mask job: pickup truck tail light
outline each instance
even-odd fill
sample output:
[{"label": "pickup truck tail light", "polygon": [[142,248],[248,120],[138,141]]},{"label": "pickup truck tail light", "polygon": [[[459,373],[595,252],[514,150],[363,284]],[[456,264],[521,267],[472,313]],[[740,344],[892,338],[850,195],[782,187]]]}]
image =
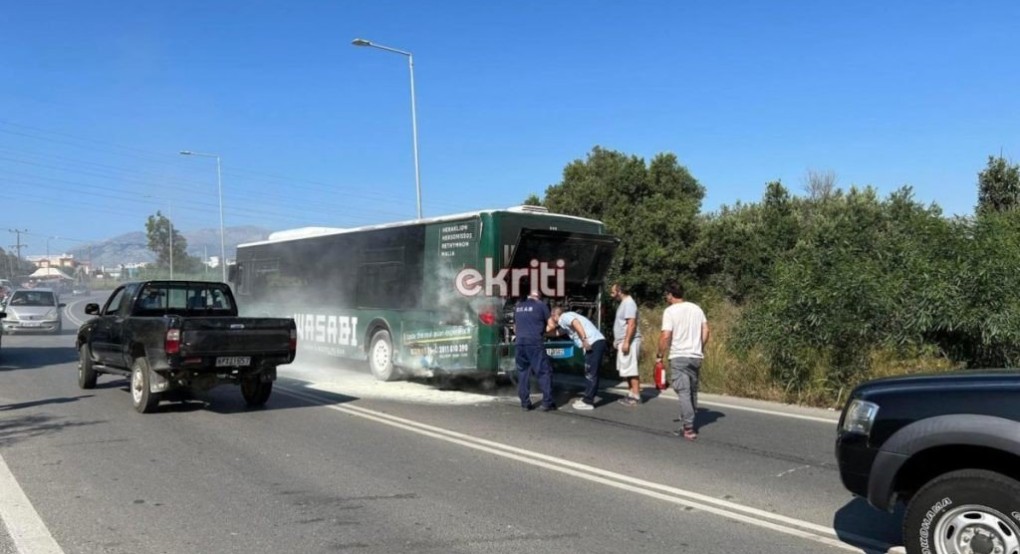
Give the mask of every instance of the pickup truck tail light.
[{"label": "pickup truck tail light", "polygon": [[180,350],[180,329],[171,329],[167,331],[165,338],[165,353],[168,355],[172,355],[179,354]]},{"label": "pickup truck tail light", "polygon": [[291,329],[290,331],[289,348],[292,353],[296,352],[297,346],[297,333],[295,329]]}]

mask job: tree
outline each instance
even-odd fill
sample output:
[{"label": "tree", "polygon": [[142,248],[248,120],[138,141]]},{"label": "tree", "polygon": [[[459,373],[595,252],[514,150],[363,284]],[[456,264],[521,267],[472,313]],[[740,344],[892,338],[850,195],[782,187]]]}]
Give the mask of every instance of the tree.
[{"label": "tree", "polygon": [[742,303],[759,291],[768,289],[773,267],[796,243],[800,234],[800,225],[796,211],[797,204],[783,185],[778,181],[768,183],[761,203],[747,205],[739,203],[732,207],[724,206],[718,212],[702,218],[697,247],[697,273],[700,281],[715,288],[732,301]]},{"label": "tree", "polygon": [[696,242],[698,226],[697,218],[705,190],[672,153],[657,154],[647,166],[643,159],[596,146],[584,160],[576,160],[565,167],[562,181],[547,188],[543,204],[551,211],[602,220],[610,234],[625,238],[616,253],[611,276],[630,286],[637,298],[655,298],[666,281],[693,275],[694,255],[691,246]]},{"label": "tree", "polygon": [[832,196],[836,189],[838,180],[835,172],[830,170],[824,171],[808,170],[805,179],[804,189],[809,199],[814,200],[823,200]]},{"label": "tree", "polygon": [[[160,269],[170,269],[170,233],[172,226],[171,221],[158,210],[155,215],[148,216],[146,226],[148,247],[156,256],[156,267]],[[177,229],[173,227],[173,262],[174,270],[183,272],[194,271],[201,265],[201,261],[187,254],[187,240],[181,236]]]},{"label": "tree", "polygon": [[30,274],[37,268],[32,263],[18,258],[15,254],[6,252],[0,248],[0,278],[11,279]]},{"label": "tree", "polygon": [[523,205],[530,206],[541,206],[542,202],[538,195],[534,194],[530,194],[523,203]]},{"label": "tree", "polygon": [[977,210],[979,214],[994,213],[1017,210],[1020,206],[1020,165],[1010,164],[1005,158],[989,156],[987,167],[978,174],[978,203]]}]

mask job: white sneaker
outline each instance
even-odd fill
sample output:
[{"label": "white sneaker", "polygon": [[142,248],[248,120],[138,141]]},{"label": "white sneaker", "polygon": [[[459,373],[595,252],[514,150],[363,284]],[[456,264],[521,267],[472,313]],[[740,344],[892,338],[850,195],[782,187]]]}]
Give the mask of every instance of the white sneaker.
[{"label": "white sneaker", "polygon": [[594,405],[586,403],[583,399],[578,399],[572,404],[572,408],[578,410],[594,410]]}]

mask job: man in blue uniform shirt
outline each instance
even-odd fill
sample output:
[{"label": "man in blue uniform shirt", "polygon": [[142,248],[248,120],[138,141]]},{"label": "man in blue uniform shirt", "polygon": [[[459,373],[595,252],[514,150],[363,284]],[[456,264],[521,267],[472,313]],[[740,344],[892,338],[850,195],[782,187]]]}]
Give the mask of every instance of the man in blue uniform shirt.
[{"label": "man in blue uniform shirt", "polygon": [[518,303],[515,308],[514,321],[516,364],[519,371],[518,392],[522,408],[529,411],[533,407],[530,397],[530,378],[532,374],[536,375],[543,396],[540,409],[545,412],[557,409],[552,396],[552,369],[551,362],[545,350],[544,337],[548,320],[551,314],[547,305],[539,300],[539,293],[533,290],[528,298]]}]

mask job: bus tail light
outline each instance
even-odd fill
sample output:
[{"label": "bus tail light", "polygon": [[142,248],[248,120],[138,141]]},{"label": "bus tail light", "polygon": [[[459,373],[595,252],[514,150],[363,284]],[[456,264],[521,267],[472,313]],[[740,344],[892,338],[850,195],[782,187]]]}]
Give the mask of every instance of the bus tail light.
[{"label": "bus tail light", "polygon": [[180,329],[171,329],[166,332],[164,347],[166,355],[175,355],[180,353]]},{"label": "bus tail light", "polygon": [[494,312],[488,311],[483,312],[479,313],[479,319],[482,324],[488,326],[493,326],[496,322],[496,316]]}]

